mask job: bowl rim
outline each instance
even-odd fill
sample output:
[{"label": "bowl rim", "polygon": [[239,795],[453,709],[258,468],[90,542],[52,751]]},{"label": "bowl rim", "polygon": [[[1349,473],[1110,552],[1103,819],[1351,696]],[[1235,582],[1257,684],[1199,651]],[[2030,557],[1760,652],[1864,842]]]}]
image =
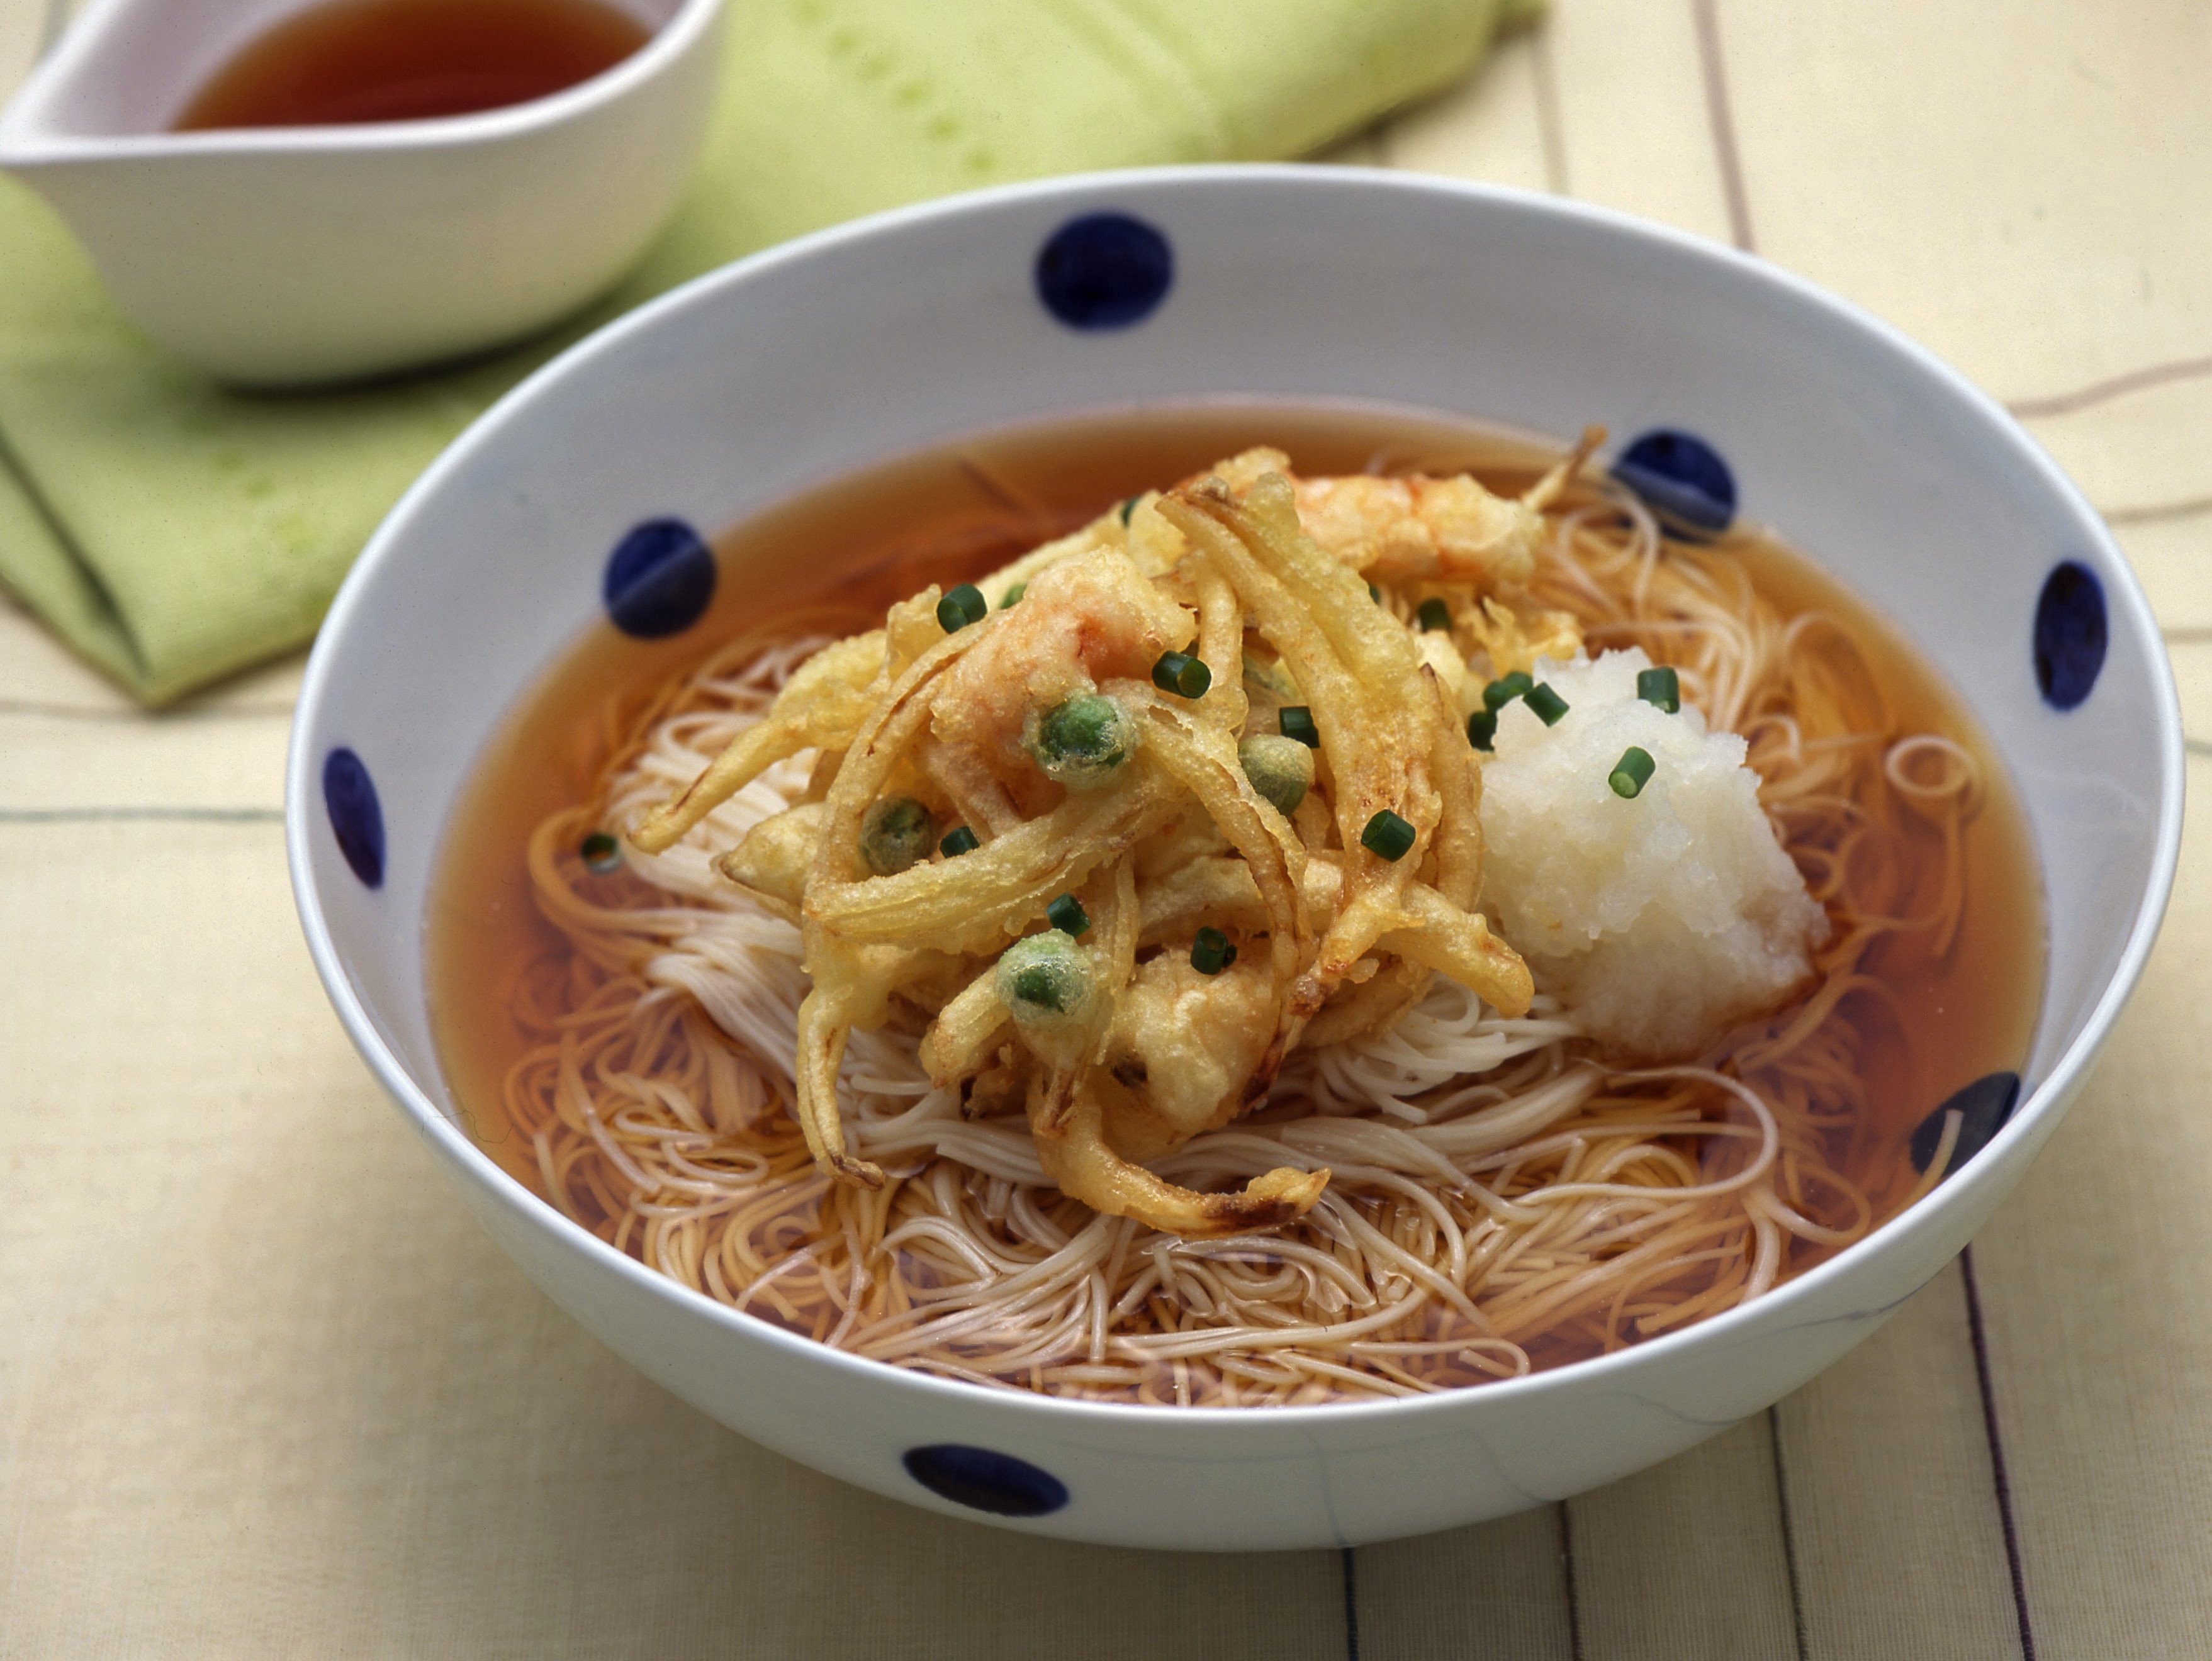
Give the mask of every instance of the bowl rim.
[{"label": "bowl rim", "polygon": [[83,66],[147,0],[99,0],[68,29],[0,110],[0,167],[27,170],[50,166],[204,156],[328,158],[463,151],[523,139],[583,118],[647,86],[712,33],[726,0],[681,0],[635,51],[593,76],[540,97],[469,113],[408,120],[81,135],[55,130],[54,118]]},{"label": "bowl rim", "polygon": [[[1003,185],[890,209],[775,246],[695,278],[614,320],[540,367],[477,417],[411,485],[375,530],[337,595],[307,665],[289,738],[285,796],[286,845],[295,901],[315,967],[349,1035],[396,1103],[487,1198],[641,1293],[798,1359],[954,1410],[988,1403],[1046,1428],[1206,1426],[1209,1434],[1358,1427],[1505,1404],[1628,1377],[1697,1347],[1717,1347],[1848,1278],[1874,1252],[1893,1252],[1977,1201],[2015,1147],[2069,1101],[2137,984],[2163,920],[2178,866],[2186,765],[2178,694],[2160,629],[2138,579],[2093,506],[2010,413],[1933,353],[1866,310],[1753,255],[1615,210],[1519,189],[1374,168],[1226,163],[1094,172]],[[766,272],[901,235],[908,228],[1006,206],[1065,200],[1073,212],[1097,209],[1106,195],[1136,212],[1164,194],[1224,189],[1363,194],[1380,191],[1559,221],[1661,250],[1774,290],[1869,337],[1984,419],[2078,522],[2081,543],[2094,552],[2112,604],[2153,644],[2159,796],[2149,868],[2116,967],[2075,1035],[1981,1154],[1870,1235],[1756,1300],[1620,1350],[1505,1379],[1421,1396],[1253,1409],[1224,1406],[1170,1409],[991,1388],[878,1362],[806,1338],[684,1286],[599,1240],[513,1178],[438,1108],[386,1046],[353,990],[323,913],[310,855],[314,819],[313,769],[304,747],[319,725],[334,667],[374,574],[404,546],[416,511],[500,439],[507,423],[580,367]]]}]

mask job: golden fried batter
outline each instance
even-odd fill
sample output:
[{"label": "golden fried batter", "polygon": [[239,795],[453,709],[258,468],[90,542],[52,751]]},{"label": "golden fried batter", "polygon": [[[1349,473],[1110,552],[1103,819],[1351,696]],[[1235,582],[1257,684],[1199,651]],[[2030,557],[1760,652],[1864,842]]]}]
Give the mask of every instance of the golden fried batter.
[{"label": "golden fried batter", "polygon": [[[1554,615],[1516,609],[1543,532],[1542,502],[1563,470],[1521,500],[1496,497],[1473,479],[1292,478],[1279,452],[1255,450],[1038,550],[980,585],[981,606],[930,590],[891,609],[884,629],[827,646],[793,677],[767,718],[630,834],[642,850],[665,849],[769,765],[811,749],[819,755],[810,801],[759,825],[717,869],[765,906],[800,923],[812,986],[799,1013],[797,1112],[817,1162],[841,1180],[878,1187],[884,1173],[847,1150],[836,1084],[848,1034],[908,1012],[928,1021],[921,1052],[933,1080],[982,1114],[1024,1106],[1046,1173],[1078,1200],[1186,1236],[1279,1226],[1314,1204],[1328,1172],[1278,1169],[1234,1194],[1196,1194],[1144,1167],[1256,1105],[1291,1049],[1385,1026],[1418,999],[1433,972],[1455,978],[1507,1015],[1528,1008],[1528,972],[1480,915],[1480,763],[1462,728],[1483,683],[1466,653],[1496,675],[1537,647],[1573,650]],[[1421,632],[1400,615],[1430,597],[1444,599],[1452,627]],[[866,841],[893,823],[908,840],[893,857]],[[917,826],[936,850],[915,859]]]}]

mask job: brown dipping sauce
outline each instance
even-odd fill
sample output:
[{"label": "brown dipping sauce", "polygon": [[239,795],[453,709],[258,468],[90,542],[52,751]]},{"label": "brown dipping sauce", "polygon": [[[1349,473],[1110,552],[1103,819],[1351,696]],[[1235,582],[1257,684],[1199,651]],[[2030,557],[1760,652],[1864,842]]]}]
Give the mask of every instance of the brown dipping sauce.
[{"label": "brown dipping sauce", "polygon": [[625,59],[646,43],[651,32],[630,14],[599,0],[330,0],[280,22],[245,46],[198,89],[173,124],[178,131],[409,121],[467,114],[541,99],[593,77]]}]

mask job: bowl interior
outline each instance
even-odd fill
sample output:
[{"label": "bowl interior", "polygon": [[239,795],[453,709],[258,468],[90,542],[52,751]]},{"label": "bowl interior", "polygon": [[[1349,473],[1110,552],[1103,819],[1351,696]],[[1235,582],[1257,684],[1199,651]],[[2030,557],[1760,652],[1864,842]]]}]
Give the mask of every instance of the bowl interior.
[{"label": "bowl interior", "polygon": [[1727,458],[1747,517],[1769,524],[1887,614],[1951,678],[2009,766],[2045,872],[2050,973],[2013,1136],[2050,1100],[2038,1088],[2099,1035],[2156,924],[2179,822],[2179,727],[2163,653],[2139,590],[2094,515],[1996,407],[1881,326],[1761,266],[1680,237],[1545,200],[1375,174],[1222,168],[1060,182],[904,212],[793,245],[696,282],[594,337],[516,391],[440,461],[386,523],[347,586],[319,645],[295,732],[289,812],[303,912],[344,980],[340,1000],[364,1046],[415,1110],[454,1115],[425,1011],[422,921],[443,828],[476,755],[523,691],[599,613],[609,554],[635,524],[665,515],[712,531],[854,469],[971,432],[1099,409],[1221,397],[1380,401],[1568,435],[1599,421],[1620,439],[1657,427],[1694,432]]}]

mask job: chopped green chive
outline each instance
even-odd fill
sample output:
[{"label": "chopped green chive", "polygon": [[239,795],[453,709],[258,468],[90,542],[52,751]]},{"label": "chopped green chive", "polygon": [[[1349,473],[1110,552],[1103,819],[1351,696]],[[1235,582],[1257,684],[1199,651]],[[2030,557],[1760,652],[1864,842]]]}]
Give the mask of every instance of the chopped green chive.
[{"label": "chopped green chive", "polygon": [[1484,688],[1483,700],[1486,709],[1494,712],[1516,698],[1522,697],[1531,690],[1534,683],[1528,674],[1516,671],[1491,682]]},{"label": "chopped green chive", "polygon": [[1302,705],[1283,706],[1278,712],[1279,730],[1281,736],[1293,739],[1310,748],[1319,748],[1318,733],[1309,706]]},{"label": "chopped green chive", "polygon": [[860,837],[860,851],[871,872],[880,876],[896,875],[925,858],[935,837],[933,816],[927,806],[909,797],[890,797],[876,801],[864,814]]},{"label": "chopped green chive", "polygon": [[981,593],[974,585],[963,583],[945,593],[937,605],[936,614],[940,625],[949,633],[957,632],[962,627],[981,621],[988,614],[988,605]]},{"label": "chopped green chive", "polygon": [[1379,811],[1371,817],[1361,833],[1360,840],[1362,846],[1386,861],[1395,862],[1403,857],[1413,846],[1416,839],[1415,828],[1407,821],[1391,810],[1386,809]]},{"label": "chopped green chive", "polygon": [[1656,766],[1650,755],[1640,747],[1631,747],[1625,753],[1609,776],[1609,785],[1620,797],[1634,799],[1653,775]]},{"label": "chopped green chive", "polygon": [[605,874],[618,869],[622,863],[620,846],[614,837],[604,832],[595,832],[586,835],[581,841],[579,851],[582,860],[589,870],[597,874]]},{"label": "chopped green chive", "polygon": [[979,846],[979,839],[970,827],[964,825],[957,827],[946,834],[939,842],[939,851],[945,858],[955,858],[973,851]]},{"label": "chopped green chive", "polygon": [[1001,598],[1000,609],[1009,609],[1020,601],[1025,592],[1027,585],[1025,581],[1013,584]]},{"label": "chopped green chive", "polygon": [[1189,956],[1190,964],[1198,973],[1209,976],[1217,975],[1237,961],[1237,949],[1219,930],[1203,926],[1196,933]]},{"label": "chopped green chive", "polygon": [[1477,749],[1487,752],[1492,750],[1498,717],[1494,711],[1485,709],[1470,713],[1467,721],[1467,733],[1469,743]]},{"label": "chopped green chive", "polygon": [[1639,699],[1668,713],[1679,713],[1680,709],[1679,677],[1676,670],[1670,667],[1657,667],[1639,671],[1637,680],[1637,693]]},{"label": "chopped green chive", "polygon": [[1369,581],[1367,587],[1370,600],[1379,603],[1382,597],[1380,591],[1376,584]]},{"label": "chopped green chive", "polygon": [[1079,937],[1091,930],[1091,921],[1085,908],[1072,894],[1063,893],[1050,902],[1046,910],[1047,919],[1053,928],[1073,937]]},{"label": "chopped green chive", "polygon": [[1523,695],[1523,702],[1548,726],[1555,726],[1571,707],[1547,683],[1537,683]]},{"label": "chopped green chive", "polygon": [[1121,502],[1119,511],[1119,515],[1121,524],[1126,527],[1130,524],[1133,512],[1141,498],[1133,496]]},{"label": "chopped green chive", "polygon": [[1211,671],[1202,661],[1187,653],[1170,651],[1161,656],[1152,670],[1152,680],[1162,689],[1193,700],[1202,697],[1211,686]]},{"label": "chopped green chive", "polygon": [[1419,628],[1424,632],[1449,631],[1453,626],[1449,605],[1442,598],[1431,597],[1421,602],[1417,610],[1417,620]]}]

